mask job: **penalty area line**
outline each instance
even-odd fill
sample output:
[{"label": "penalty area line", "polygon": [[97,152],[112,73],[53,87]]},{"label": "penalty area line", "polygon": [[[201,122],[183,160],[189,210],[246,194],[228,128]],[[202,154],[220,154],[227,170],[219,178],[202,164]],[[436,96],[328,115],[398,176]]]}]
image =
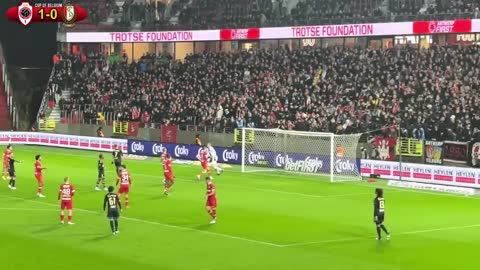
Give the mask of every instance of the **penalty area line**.
[{"label": "penalty area line", "polygon": [[[480,224],[471,224],[473,225],[456,226],[446,227],[431,229],[411,231],[406,232],[394,233],[393,232],[392,237],[417,234],[424,233],[429,233],[442,231],[457,230],[463,229],[476,228],[480,227]],[[351,238],[337,239],[318,241],[298,243],[288,244],[282,246],[285,247],[291,247],[304,246],[320,244],[347,242],[361,240],[371,240],[374,238],[358,237],[353,237]]]},{"label": "penalty area line", "polygon": [[[126,220],[147,224],[153,225],[180,230],[194,232],[202,234],[220,237],[228,239],[240,240],[241,241],[254,243],[280,248],[284,247],[284,245],[277,244],[269,242],[236,236],[225,234],[207,231],[191,228],[174,225],[152,221],[135,218],[122,216],[121,219]],[[53,206],[59,206],[56,204],[50,203],[16,197],[12,196],[0,195],[0,197],[8,198],[12,199],[16,199],[33,203],[46,205]],[[78,208],[74,208],[74,211],[76,211],[94,214],[99,215],[103,213],[90,210]],[[57,210],[53,209],[50,211],[60,211],[59,209]]]}]

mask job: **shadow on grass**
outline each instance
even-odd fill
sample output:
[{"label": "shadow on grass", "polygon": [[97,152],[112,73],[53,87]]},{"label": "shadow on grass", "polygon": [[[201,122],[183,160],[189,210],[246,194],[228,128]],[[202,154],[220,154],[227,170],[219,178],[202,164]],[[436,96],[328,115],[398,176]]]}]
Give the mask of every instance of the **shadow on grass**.
[{"label": "shadow on grass", "polygon": [[65,227],[64,225],[60,224],[49,224],[51,225],[44,226],[41,228],[31,232],[34,234],[38,234],[51,233],[51,232],[59,230]]},{"label": "shadow on grass", "polygon": [[111,234],[105,233],[107,234],[98,235],[88,240],[91,242],[99,242],[113,237],[115,237]]}]

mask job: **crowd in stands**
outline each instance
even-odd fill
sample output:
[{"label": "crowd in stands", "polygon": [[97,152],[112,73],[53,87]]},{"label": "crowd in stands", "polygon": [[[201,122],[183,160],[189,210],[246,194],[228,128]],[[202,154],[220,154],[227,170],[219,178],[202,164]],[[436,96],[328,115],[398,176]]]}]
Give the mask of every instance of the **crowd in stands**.
[{"label": "crowd in stands", "polygon": [[89,55],[86,61],[74,58],[57,72],[71,87],[71,101],[62,101],[67,111],[86,110],[94,116],[97,111],[114,113],[124,120],[141,121],[148,126],[153,123],[191,124],[214,127],[219,130],[247,127],[275,128],[342,133],[373,131],[394,132],[392,128],[400,125],[410,136],[464,141],[479,132],[480,124],[480,47],[474,45],[467,47],[438,47],[433,45],[430,49],[415,49],[411,48],[382,50],[341,48],[305,48],[301,50],[291,50],[283,48],[245,52],[223,53],[206,52],[187,56],[183,61],[175,61],[170,58],[147,55],[137,62],[128,63],[127,55],[115,59],[99,54]]}]

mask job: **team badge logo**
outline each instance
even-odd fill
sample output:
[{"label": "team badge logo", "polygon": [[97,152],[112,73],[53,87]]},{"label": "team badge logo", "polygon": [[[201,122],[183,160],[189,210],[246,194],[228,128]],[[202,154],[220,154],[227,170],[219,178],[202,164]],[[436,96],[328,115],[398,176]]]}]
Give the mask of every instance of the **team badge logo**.
[{"label": "team badge logo", "polygon": [[31,22],[33,15],[33,7],[27,2],[22,2],[18,7],[18,15],[19,21],[25,26],[29,26],[27,25]]},{"label": "team badge logo", "polygon": [[64,22],[64,26],[67,27],[73,27],[75,24],[75,20],[77,16],[75,9],[75,6],[70,3],[67,2],[63,7],[62,18]]}]

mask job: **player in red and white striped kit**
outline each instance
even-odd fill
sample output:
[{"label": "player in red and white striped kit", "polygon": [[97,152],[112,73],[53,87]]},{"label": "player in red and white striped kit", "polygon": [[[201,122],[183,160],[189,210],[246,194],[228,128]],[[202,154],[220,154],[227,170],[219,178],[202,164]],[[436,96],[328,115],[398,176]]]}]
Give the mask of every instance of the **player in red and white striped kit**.
[{"label": "player in red and white striped kit", "polygon": [[73,197],[75,193],[75,189],[73,185],[70,184],[70,178],[65,176],[64,180],[64,184],[60,186],[60,189],[58,195],[58,199],[60,203],[61,211],[60,216],[60,220],[61,224],[64,224],[64,209],[68,210],[68,223],[69,225],[73,225],[72,219],[73,213]]},{"label": "player in red and white striped kit", "polygon": [[209,152],[207,146],[202,146],[201,150],[200,150],[198,156],[197,154],[197,159],[200,161],[202,169],[201,173],[197,175],[197,179],[200,180],[203,174],[208,174],[209,178],[211,175],[210,169],[208,164]]}]

